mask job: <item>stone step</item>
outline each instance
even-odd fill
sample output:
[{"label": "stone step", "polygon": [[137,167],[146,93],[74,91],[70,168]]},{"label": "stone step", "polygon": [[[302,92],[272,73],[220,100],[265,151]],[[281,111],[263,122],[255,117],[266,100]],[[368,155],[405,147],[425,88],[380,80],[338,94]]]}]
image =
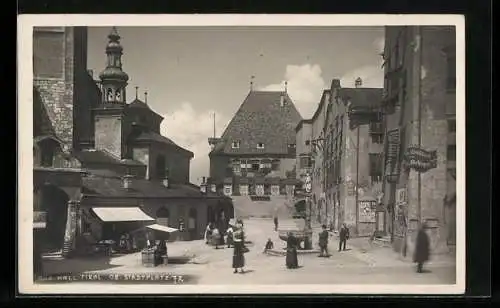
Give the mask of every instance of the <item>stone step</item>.
[{"label": "stone step", "polygon": [[375,245],[385,247],[392,247],[391,238],[386,236],[385,237],[375,238],[374,238],[372,243]]},{"label": "stone step", "polygon": [[[286,254],[286,250],[284,249],[270,249],[265,252],[266,254],[276,256],[285,256]],[[310,254],[319,254],[320,252],[320,251],[316,249],[312,249],[310,250],[297,250],[297,254],[299,255]]]}]

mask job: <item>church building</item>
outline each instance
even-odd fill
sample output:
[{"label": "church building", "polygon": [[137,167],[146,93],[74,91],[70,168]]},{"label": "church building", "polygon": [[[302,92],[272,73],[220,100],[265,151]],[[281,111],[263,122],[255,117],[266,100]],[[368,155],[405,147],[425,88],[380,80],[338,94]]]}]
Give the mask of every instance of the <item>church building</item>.
[{"label": "church building", "polygon": [[38,244],[37,249],[40,253],[59,251],[65,256],[85,251],[89,246],[101,240],[115,240],[124,233],[154,223],[179,230],[177,238],[186,240],[201,239],[208,221],[229,220],[234,216],[231,199],[204,189],[189,182],[190,161],[195,155],[160,133],[160,127],[163,117],[151,109],[145,92],[143,100],[139,99],[137,87],[134,99],[128,102],[127,87],[130,76],[123,70],[122,57],[123,50],[116,27],[112,29],[106,49],[107,63],[98,80],[94,80],[92,72],[87,69],[87,27],[69,27],[51,28],[46,27],[34,29],[34,196],[34,227]]}]

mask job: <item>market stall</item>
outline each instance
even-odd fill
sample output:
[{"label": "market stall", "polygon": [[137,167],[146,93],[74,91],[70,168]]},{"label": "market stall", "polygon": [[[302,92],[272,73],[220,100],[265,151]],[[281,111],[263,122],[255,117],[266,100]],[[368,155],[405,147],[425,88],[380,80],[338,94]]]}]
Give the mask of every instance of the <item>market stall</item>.
[{"label": "market stall", "polygon": [[171,242],[175,241],[176,235],[179,230],[177,229],[157,224],[153,224],[134,231],[134,236],[137,240],[137,242],[142,243],[141,257],[143,266],[148,267],[154,267],[161,264],[166,265],[168,264],[168,247],[167,242]]}]

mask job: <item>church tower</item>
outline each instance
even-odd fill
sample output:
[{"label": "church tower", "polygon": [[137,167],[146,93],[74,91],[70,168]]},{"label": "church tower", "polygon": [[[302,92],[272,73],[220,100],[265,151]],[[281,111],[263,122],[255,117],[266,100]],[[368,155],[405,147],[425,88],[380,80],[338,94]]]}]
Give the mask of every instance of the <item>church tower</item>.
[{"label": "church tower", "polygon": [[103,150],[119,159],[123,159],[127,150],[125,136],[129,130],[129,125],[125,114],[126,106],[126,88],[129,77],[122,69],[122,59],[123,49],[120,43],[120,36],[114,26],[108,36],[109,41],[106,47],[107,62],[106,67],[99,75],[102,95],[102,103],[94,109],[95,148],[98,150]]},{"label": "church tower", "polygon": [[101,81],[102,91],[102,102],[105,104],[125,104],[126,100],[126,88],[129,77],[122,69],[122,59],[123,49],[120,43],[120,37],[115,26],[113,27],[111,32],[108,36],[109,41],[106,47],[107,63],[106,67],[99,75]]}]

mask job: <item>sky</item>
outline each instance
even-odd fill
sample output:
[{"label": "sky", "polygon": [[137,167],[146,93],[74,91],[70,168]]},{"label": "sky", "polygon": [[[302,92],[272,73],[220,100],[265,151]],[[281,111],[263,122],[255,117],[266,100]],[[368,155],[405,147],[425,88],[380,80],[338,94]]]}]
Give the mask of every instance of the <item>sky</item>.
[{"label": "sky", "polygon": [[[332,79],[339,78],[343,87],[353,87],[355,78],[360,77],[363,81],[363,87],[383,87],[382,59],[380,55],[384,44],[384,27],[175,27],[164,27],[117,27],[123,48],[123,69],[130,77],[126,99],[131,102],[135,97],[135,86],[139,87],[139,98],[144,100],[144,92],[148,91],[148,103],[153,110],[164,117],[160,132],[179,145],[193,152],[195,156],[191,162],[190,181],[199,185],[202,176],[209,176],[209,147],[207,139],[214,134],[214,112],[216,137],[220,135],[249,92],[251,76],[254,76],[254,90],[282,90],[286,79],[288,92],[303,118],[310,118],[317,107],[323,90],[329,88]],[[88,68],[94,70],[94,79],[105,68],[105,49],[111,27],[90,27],[88,35]]]}]

